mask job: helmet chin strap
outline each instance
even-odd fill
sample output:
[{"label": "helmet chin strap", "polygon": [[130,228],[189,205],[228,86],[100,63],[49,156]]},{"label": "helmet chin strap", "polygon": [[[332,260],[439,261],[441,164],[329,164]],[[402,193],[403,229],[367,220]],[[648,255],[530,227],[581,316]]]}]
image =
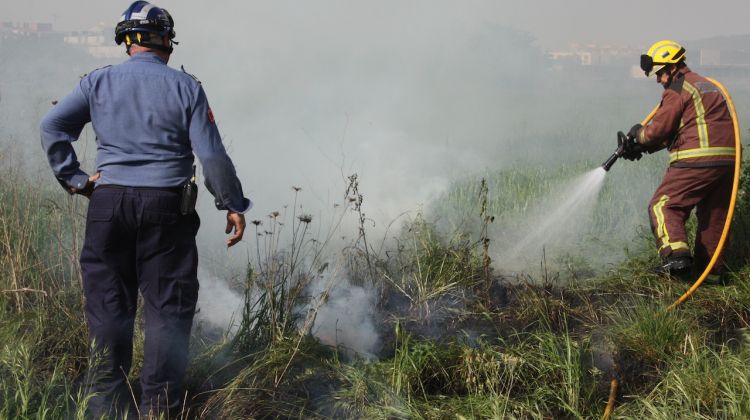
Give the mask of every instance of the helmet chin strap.
[{"label": "helmet chin strap", "polygon": [[144,43],[140,45],[142,45],[149,48],[159,50],[170,54],[172,53],[174,48],[171,44],[168,46],[157,44],[148,43]]},{"label": "helmet chin strap", "polygon": [[172,40],[169,41],[170,45],[166,46],[166,45],[149,42],[151,37],[149,34],[148,40],[144,39],[141,33],[136,33],[136,40],[131,39],[130,33],[125,36],[126,47],[126,51],[129,56],[130,54],[130,49],[133,44],[139,45],[148,48],[157,50],[171,54],[173,51],[173,45],[177,45],[179,43]]},{"label": "helmet chin strap", "polygon": [[665,90],[666,89],[672,84],[674,78],[676,66],[671,64],[668,64],[664,69],[664,70],[667,75],[667,79],[666,83],[663,84]]},{"label": "helmet chin strap", "polygon": [[667,85],[671,85],[673,81],[674,77],[674,73],[672,72],[671,72],[668,74]]}]

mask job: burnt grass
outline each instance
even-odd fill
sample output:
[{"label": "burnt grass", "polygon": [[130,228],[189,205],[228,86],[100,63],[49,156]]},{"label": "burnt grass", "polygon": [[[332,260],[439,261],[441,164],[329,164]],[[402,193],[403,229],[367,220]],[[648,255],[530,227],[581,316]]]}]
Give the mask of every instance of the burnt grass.
[{"label": "burnt grass", "polygon": [[[745,340],[743,333],[750,323],[750,292],[730,285],[704,285],[689,302],[663,318],[666,306],[688,288],[688,284],[642,274],[639,267],[621,267],[600,277],[581,278],[565,283],[554,276],[540,282],[528,277],[493,276],[489,287],[475,277],[422,302],[416,302],[401,290],[386,283],[380,286],[373,316],[381,346],[369,357],[378,361],[371,370],[357,363],[358,356],[324,346],[311,337],[304,341],[303,348],[293,359],[283,382],[264,391],[249,392],[241,398],[240,411],[223,412],[221,408],[206,411],[217,417],[294,418],[299,412],[310,418],[363,418],[364,412],[338,405],[342,391],[354,385],[338,369],[334,360],[340,360],[370,374],[386,388],[394,386],[388,382],[388,366],[407,351],[425,344],[434,351],[429,362],[414,367],[418,383],[409,385],[423,404],[440,404],[451,399],[471,397],[475,390],[468,388],[456,369],[467,354],[481,354],[487,347],[504,354],[526,356],[537,363],[555,353],[529,354],[540,351],[536,337],[567,337],[583,349],[580,364],[582,373],[581,402],[599,413],[607,402],[612,377],[618,379],[617,405],[624,404],[650,393],[680,357],[686,331],[699,337],[700,343],[714,348],[738,346]],[[247,383],[231,383],[253,357],[238,365],[227,364],[235,355],[228,351],[206,355],[205,363],[197,363],[209,372],[192,376],[211,379],[189,385],[193,408],[204,406],[214,390],[228,386],[249,387]],[[540,379],[534,365],[519,368],[519,379],[507,392],[509,397],[521,400],[535,393],[535,387],[564,380],[553,370],[546,370]],[[681,329],[674,336],[679,339],[650,342],[649,330],[642,318],[655,321],[656,327],[662,326],[665,319]],[[560,407],[548,404],[545,414],[551,418],[576,418]],[[370,390],[363,398],[377,401],[377,392]],[[266,401],[257,404],[246,401]]]},{"label": "burnt grass", "polygon": [[[635,299],[665,299],[651,286],[655,282],[673,283],[675,290],[686,290],[689,285],[664,278],[650,278],[644,283],[635,282],[626,286],[621,278],[616,282],[596,281],[581,287],[548,283],[540,284],[495,275],[491,287],[485,291],[463,289],[436,298],[428,303],[429,310],[415,307],[409,299],[394,289],[386,291],[377,307],[382,346],[375,356],[382,359],[394,358],[397,343],[396,324],[417,341],[432,341],[440,345],[449,346],[458,342],[469,346],[501,340],[505,343],[514,343],[541,329],[556,334],[567,334],[574,339],[591,338],[590,355],[585,364],[606,373],[594,384],[595,394],[606,400],[612,378],[618,378],[619,384],[617,401],[622,404],[629,396],[647,393],[658,383],[669,363],[667,358],[633,349],[623,342],[612,327],[615,308],[624,305],[633,305]],[[692,316],[697,324],[708,332],[706,344],[716,348],[726,345],[735,346],[742,342],[742,331],[750,326],[750,308],[735,297],[716,298],[720,292],[711,292],[706,296],[691,299]]]},{"label": "burnt grass", "polygon": [[609,295],[591,292],[586,294],[563,287],[549,284],[539,285],[528,283],[512,284],[502,277],[496,277],[486,296],[472,290],[465,290],[435,299],[429,303],[431,310],[426,314],[418,308],[414,308],[409,299],[396,291],[389,292],[378,307],[377,317],[381,320],[379,333],[383,339],[383,346],[377,356],[386,358],[392,356],[395,339],[395,326],[397,322],[416,339],[448,342],[457,337],[464,337],[469,341],[480,338],[487,340],[498,338],[508,339],[519,334],[534,331],[542,326],[548,326],[553,333],[569,332],[573,336],[590,333],[596,307],[610,306],[616,299]]}]

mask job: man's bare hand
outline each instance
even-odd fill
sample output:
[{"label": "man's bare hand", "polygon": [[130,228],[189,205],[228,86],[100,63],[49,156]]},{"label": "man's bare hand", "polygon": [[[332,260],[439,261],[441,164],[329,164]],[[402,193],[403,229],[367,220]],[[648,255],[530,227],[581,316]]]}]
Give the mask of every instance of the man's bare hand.
[{"label": "man's bare hand", "polygon": [[246,225],[244,215],[236,212],[228,211],[227,214],[227,223],[225,233],[230,234],[234,229],[234,233],[227,241],[227,246],[230,247],[236,244],[242,239]]},{"label": "man's bare hand", "polygon": [[72,193],[82,195],[88,198],[92,194],[94,189],[95,183],[101,176],[101,172],[98,172],[94,175],[90,176],[85,187],[80,189],[74,188],[70,189]]}]

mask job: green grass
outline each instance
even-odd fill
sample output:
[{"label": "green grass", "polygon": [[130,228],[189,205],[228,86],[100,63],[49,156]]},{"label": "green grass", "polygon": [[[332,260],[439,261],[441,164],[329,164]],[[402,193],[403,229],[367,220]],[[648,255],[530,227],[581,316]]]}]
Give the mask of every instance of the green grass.
[{"label": "green grass", "polygon": [[671,364],[659,383],[647,394],[637,396],[620,408],[623,418],[688,419],[737,419],[750,417],[750,375],[746,367],[750,359],[750,353],[746,347],[736,350],[725,347],[714,350],[710,348],[689,346],[683,358]]},{"label": "green grass", "polygon": [[[82,374],[88,347],[85,327],[82,321],[82,302],[77,271],[77,259],[72,259],[70,253],[57,245],[71,242],[70,237],[80,225],[79,221],[69,219],[60,204],[52,204],[43,193],[27,188],[27,184],[11,177],[0,187],[0,303],[3,309],[0,313],[0,334],[3,343],[0,349],[0,418],[60,418],[81,416],[86,398],[75,386],[76,379]],[[63,204],[67,210],[76,209],[70,201]]]},{"label": "green grass", "polygon": [[[481,185],[478,178],[486,179],[489,190],[487,213],[495,218],[490,230],[493,251],[500,254],[524,237],[517,230],[529,222],[529,216],[550,214],[554,209],[548,200],[554,197],[572,180],[599,166],[601,162],[584,161],[571,165],[512,168],[476,175],[455,181],[442,196],[435,200],[427,213],[431,220],[437,220],[447,233],[456,230],[478,234],[480,227],[479,218]],[[636,165],[627,161],[619,162],[607,175],[590,219],[577,229],[581,235],[568,240],[564,246],[555,246],[554,255],[547,261],[556,268],[571,266],[574,275],[576,271],[601,271],[601,267],[622,261],[623,248],[633,248],[633,242],[648,225],[646,206],[667,166],[662,156],[655,155],[644,158]],[[541,248],[538,255],[533,255],[530,259],[535,262],[543,258]],[[501,269],[504,261],[496,261],[496,266]],[[640,242],[635,252],[642,252]]]},{"label": "green grass", "polygon": [[384,265],[386,269],[383,274],[386,287],[392,288],[407,297],[414,308],[422,316],[429,316],[432,305],[436,299],[469,289],[476,289],[482,280],[482,264],[477,252],[478,243],[472,243],[469,238],[463,235],[455,235],[447,240],[442,239],[434,226],[426,222],[420,214],[401,232],[396,250]]},{"label": "green grass", "polygon": [[[584,258],[571,256],[566,265],[546,265],[509,281],[493,274],[491,287],[486,287],[479,208],[475,190],[468,181],[452,191],[439,206],[454,206],[474,226],[464,230],[447,229],[444,217],[434,223],[420,215],[407,222],[394,241],[377,254],[360,242],[347,248],[343,259],[326,252],[327,240],[312,241],[307,232],[309,222],[295,214],[272,216],[259,227],[258,254],[248,262],[244,311],[235,335],[212,341],[195,331],[186,386],[188,397],[183,418],[380,418],[384,419],[591,418],[602,416],[611,378],[615,375],[621,383],[614,416],[620,418],[743,418],[750,415],[750,375],[745,368],[750,360],[750,270],[732,250],[732,270],[727,284],[707,284],[676,311],[665,310],[689,285],[646,274],[646,268],[655,261],[649,231],[633,232],[622,263],[599,266]],[[23,178],[0,184],[0,353],[0,418],[82,418],[87,397],[80,387],[89,361],[77,262],[83,204],[79,198],[60,200],[59,193],[25,192]],[[383,345],[376,358],[353,355],[348,349],[325,346],[312,336],[316,309],[327,302],[328,290],[311,296],[310,282],[332,271],[378,292],[374,312]],[[500,222],[508,214],[520,215],[558,179],[587,169],[588,163],[570,168],[502,172],[489,177],[488,206]],[[605,201],[596,223],[614,231],[630,210]],[[732,244],[746,239],[742,224],[750,217],[745,207],[738,207],[738,226]],[[136,344],[135,367],[130,378],[136,381],[142,349]],[[604,198],[616,202],[615,186],[605,186]],[[282,235],[291,236],[290,247],[283,247]]]}]

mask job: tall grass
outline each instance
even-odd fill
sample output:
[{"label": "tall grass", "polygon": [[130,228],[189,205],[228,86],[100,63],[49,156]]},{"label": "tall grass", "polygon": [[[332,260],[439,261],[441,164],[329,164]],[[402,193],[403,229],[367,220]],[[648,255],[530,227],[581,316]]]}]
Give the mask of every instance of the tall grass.
[{"label": "tall grass", "polygon": [[81,314],[82,304],[76,257],[68,251],[70,243],[80,234],[81,220],[77,214],[78,202],[69,198],[55,202],[45,192],[29,187],[29,182],[14,173],[6,174],[0,186],[0,303],[3,309],[0,313],[0,336],[3,342],[0,352],[0,418],[60,418],[81,417],[87,399],[78,389],[74,381],[83,373],[88,349],[86,330]]},{"label": "tall grass", "polygon": [[[329,248],[336,231],[312,235],[313,219],[301,210],[295,190],[293,206],[250,224],[257,250],[248,262],[243,312],[234,333],[217,341],[194,339],[184,418],[534,418],[594,418],[602,414],[613,374],[622,382],[614,415],[626,418],[743,418],[749,415],[750,379],[747,374],[750,309],[750,270],[745,265],[731,273],[729,285],[707,284],[679,310],[668,312],[662,309],[687,287],[644,272],[653,258],[644,235],[623,264],[612,265],[593,279],[560,284],[555,268],[542,265],[541,274],[508,281],[486,269],[481,231],[451,231],[419,214],[405,224],[394,240],[377,253],[363,240],[364,222],[357,242],[339,254]],[[23,179],[0,184],[0,340],[0,418],[83,418],[87,397],[79,386],[87,366],[88,349],[77,262],[84,201],[24,188]],[[355,279],[358,286],[372,288],[379,300],[372,310],[384,342],[377,355],[364,357],[322,343],[313,336],[317,310],[328,303],[330,288],[339,276]],[[521,212],[545,186],[538,172],[516,171],[508,182],[498,173],[496,182],[519,189],[493,197],[491,181],[487,205],[494,199],[497,211]],[[334,227],[347,215],[363,221],[362,200],[342,210],[334,219]],[[469,202],[463,212],[479,221],[484,213]],[[548,187],[559,174],[574,168],[547,173]],[[743,240],[744,230],[737,229],[733,241]],[[738,208],[738,221],[748,217],[744,208]],[[528,189],[515,183],[529,176]]]},{"label": "tall grass", "polygon": [[750,376],[747,366],[750,361],[750,354],[745,346],[737,352],[724,346],[716,350],[704,347],[689,347],[685,357],[670,365],[668,371],[650,393],[637,396],[621,408],[621,418],[688,419],[733,419],[748,418],[750,414]]},{"label": "tall grass", "polygon": [[441,237],[434,225],[428,223],[419,214],[403,230],[399,237],[395,252],[389,253],[390,259],[382,264],[387,268],[382,277],[389,286],[407,298],[420,318],[429,318],[433,304],[439,299],[479,288],[483,275],[482,262],[478,253],[480,244],[472,242],[467,236],[458,234],[446,239]]},{"label": "tall grass", "polygon": [[[568,182],[596,167],[601,163],[586,160],[575,164],[554,166],[510,168],[468,177],[454,182],[443,195],[434,201],[427,215],[448,227],[444,231],[458,230],[479,236],[481,228],[478,217],[482,203],[477,199],[481,191],[480,177],[487,180],[489,199],[486,206],[486,212],[495,218],[489,234],[493,241],[493,248],[496,253],[513,246],[513,242],[524,236],[517,231],[530,222],[528,217],[536,215],[540,217],[553,212],[555,203],[549,202]],[[635,165],[622,161],[608,173],[590,219],[581,229],[581,238],[568,238],[567,246],[555,253],[554,260],[560,259],[563,263],[585,260],[589,268],[620,262],[623,258],[623,248],[633,248],[633,239],[639,235],[639,230],[648,225],[646,206],[666,167],[666,163],[658,156],[649,156]]]}]

